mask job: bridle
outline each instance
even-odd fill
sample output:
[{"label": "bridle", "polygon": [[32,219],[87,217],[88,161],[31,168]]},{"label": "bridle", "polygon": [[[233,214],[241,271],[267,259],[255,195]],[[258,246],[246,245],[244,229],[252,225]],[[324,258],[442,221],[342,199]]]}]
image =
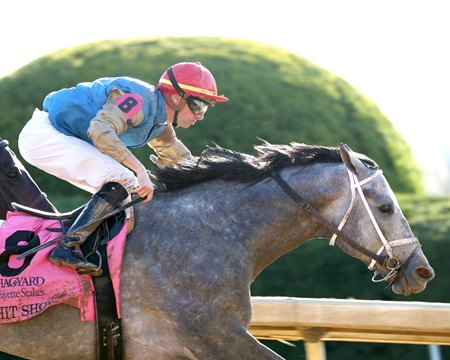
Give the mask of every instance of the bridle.
[{"label": "bridle", "polygon": [[[390,241],[386,239],[377,222],[362,190],[362,186],[370,182],[378,176],[382,174],[381,168],[368,177],[363,180],[359,181],[356,175],[347,169],[350,182],[351,196],[351,202],[341,222],[337,227],[325,218],[306,200],[293,190],[291,186],[284,180],[278,172],[272,172],[271,176],[290,198],[300,205],[311,215],[324,226],[333,234],[330,240],[330,245],[333,246],[337,238],[353,248],[355,250],[367,256],[370,260],[368,268],[374,271],[372,279],[373,282],[389,281],[388,288],[392,287],[395,282],[402,276],[413,256],[420,249],[420,243],[416,237],[407,238]],[[382,244],[379,250],[374,254],[367,250],[354,240],[347,237],[342,231],[353,209],[356,197],[356,189],[360,196],[366,210]],[[394,256],[392,248],[412,244],[416,244],[416,248],[410,255],[403,264]],[[377,263],[386,268],[389,272],[383,276],[373,269]],[[381,256],[385,249],[387,256]],[[382,278],[376,278],[379,274]]]}]

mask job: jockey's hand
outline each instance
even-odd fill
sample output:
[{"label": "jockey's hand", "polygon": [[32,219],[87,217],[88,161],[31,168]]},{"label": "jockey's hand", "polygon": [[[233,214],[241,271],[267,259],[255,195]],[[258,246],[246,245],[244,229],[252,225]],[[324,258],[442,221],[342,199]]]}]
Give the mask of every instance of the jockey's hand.
[{"label": "jockey's hand", "polygon": [[152,162],[158,166],[158,168],[163,168],[168,165],[167,162],[164,161],[159,157],[152,154],[149,157],[149,158]]},{"label": "jockey's hand", "polygon": [[142,198],[145,198],[144,203],[151,201],[153,197],[154,191],[154,186],[151,180],[150,179],[149,174],[144,168],[143,170],[136,173],[136,175],[138,179],[139,185],[133,192],[137,194]]}]

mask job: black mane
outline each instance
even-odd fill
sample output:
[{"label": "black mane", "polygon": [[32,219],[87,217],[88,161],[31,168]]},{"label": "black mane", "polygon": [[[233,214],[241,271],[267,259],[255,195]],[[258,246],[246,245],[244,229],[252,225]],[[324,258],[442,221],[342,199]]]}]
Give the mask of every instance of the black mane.
[{"label": "black mane", "polygon": [[[199,158],[194,161],[186,161],[181,163],[176,167],[167,167],[155,169],[152,173],[152,179],[157,186],[161,186],[169,191],[183,188],[207,180],[217,179],[242,182],[257,182],[269,176],[271,172],[280,170],[293,165],[308,165],[316,163],[342,163],[339,148],[293,143],[289,145],[278,145],[265,142],[261,145],[254,146],[259,156],[253,156],[217,146],[206,149]],[[375,162],[363,155],[358,154],[365,163],[372,167],[378,167]]]}]

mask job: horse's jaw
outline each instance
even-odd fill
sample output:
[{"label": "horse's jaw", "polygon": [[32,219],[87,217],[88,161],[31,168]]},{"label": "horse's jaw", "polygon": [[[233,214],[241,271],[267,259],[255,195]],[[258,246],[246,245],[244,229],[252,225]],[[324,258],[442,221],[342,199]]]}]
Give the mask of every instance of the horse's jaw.
[{"label": "horse's jaw", "polygon": [[392,285],[392,290],[395,294],[407,296],[414,294],[417,294],[423,291],[426,287],[427,282],[424,282],[420,283],[416,281],[415,281],[410,284],[410,282],[404,277],[400,278],[395,284]]}]

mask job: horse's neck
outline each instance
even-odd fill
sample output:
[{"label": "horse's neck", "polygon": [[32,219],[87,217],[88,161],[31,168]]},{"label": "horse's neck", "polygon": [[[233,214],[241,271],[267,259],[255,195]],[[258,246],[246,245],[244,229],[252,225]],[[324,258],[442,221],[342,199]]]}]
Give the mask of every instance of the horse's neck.
[{"label": "horse's neck", "polygon": [[25,168],[23,168],[22,173],[23,188],[16,194],[19,197],[15,201],[27,206],[35,208],[39,210],[56,213],[57,211],[56,207],[49,201],[46,194],[42,191],[38,185]]},{"label": "horse's neck", "polygon": [[[254,237],[250,239],[255,257],[253,266],[255,277],[266,267],[278,258],[308,240],[314,238],[332,236],[326,228],[310,214],[305,210],[303,206],[294,200],[272,180],[260,184],[261,203],[255,203],[255,210],[260,214],[254,226]],[[302,170],[301,174],[293,169],[285,171],[282,175],[296,193],[307,201],[320,213],[334,222],[333,216],[342,211],[336,206],[330,206],[337,197],[342,195],[342,185],[346,183],[343,176],[336,177],[336,172],[344,174],[343,166],[319,164]]]},{"label": "horse's neck", "polygon": [[312,237],[317,231],[317,225],[307,221],[306,217],[301,217],[302,211],[296,203],[292,201],[274,181],[270,178],[253,185],[245,184],[238,184],[227,182],[213,184],[200,189],[184,202],[193,207],[202,209],[196,221],[200,220],[210,228],[226,234],[227,238],[219,241],[235,242],[235,248],[243,250],[236,256],[247,257],[250,267],[249,271],[254,277],[276,259]]},{"label": "horse's neck", "polygon": [[44,193],[40,193],[42,194],[36,194],[36,196],[34,199],[30,199],[26,202],[31,202],[31,205],[23,204],[33,208],[44,211],[53,213],[57,213],[58,211],[54,205],[49,201]]},{"label": "horse's neck", "polygon": [[[269,178],[254,184],[240,184],[227,181],[213,181],[197,185],[179,192],[155,197],[150,205],[137,212],[137,223],[146,225],[134,231],[136,236],[142,234],[145,238],[149,226],[153,227],[152,237],[148,240],[155,246],[173,246],[164,244],[174,238],[183,239],[183,249],[187,241],[191,241],[196,248],[202,243],[201,238],[207,236],[209,245],[216,250],[208,250],[225,256],[239,257],[239,264],[247,264],[249,275],[255,278],[262,270],[279,257],[311,238],[328,235],[318,222],[312,220],[305,210],[295,202],[278,186],[274,180]],[[302,174],[295,173],[295,169],[283,171],[282,176],[296,192],[302,195],[315,206],[318,211],[323,211],[323,207],[317,200],[322,198],[323,186],[322,179],[327,177],[313,172],[318,170],[313,166]],[[160,228],[159,223],[167,225],[171,220],[174,225],[174,229]]]},{"label": "horse's neck", "polygon": [[301,210],[280,188],[271,188],[267,191],[273,191],[276,196],[255,204],[255,209],[259,214],[256,221],[252,221],[253,231],[253,236],[247,240],[249,244],[247,246],[252,249],[253,257],[253,279],[265,268],[278,258],[300,245],[307,240],[313,237],[317,229],[312,224],[307,222],[305,217],[301,216]]}]

